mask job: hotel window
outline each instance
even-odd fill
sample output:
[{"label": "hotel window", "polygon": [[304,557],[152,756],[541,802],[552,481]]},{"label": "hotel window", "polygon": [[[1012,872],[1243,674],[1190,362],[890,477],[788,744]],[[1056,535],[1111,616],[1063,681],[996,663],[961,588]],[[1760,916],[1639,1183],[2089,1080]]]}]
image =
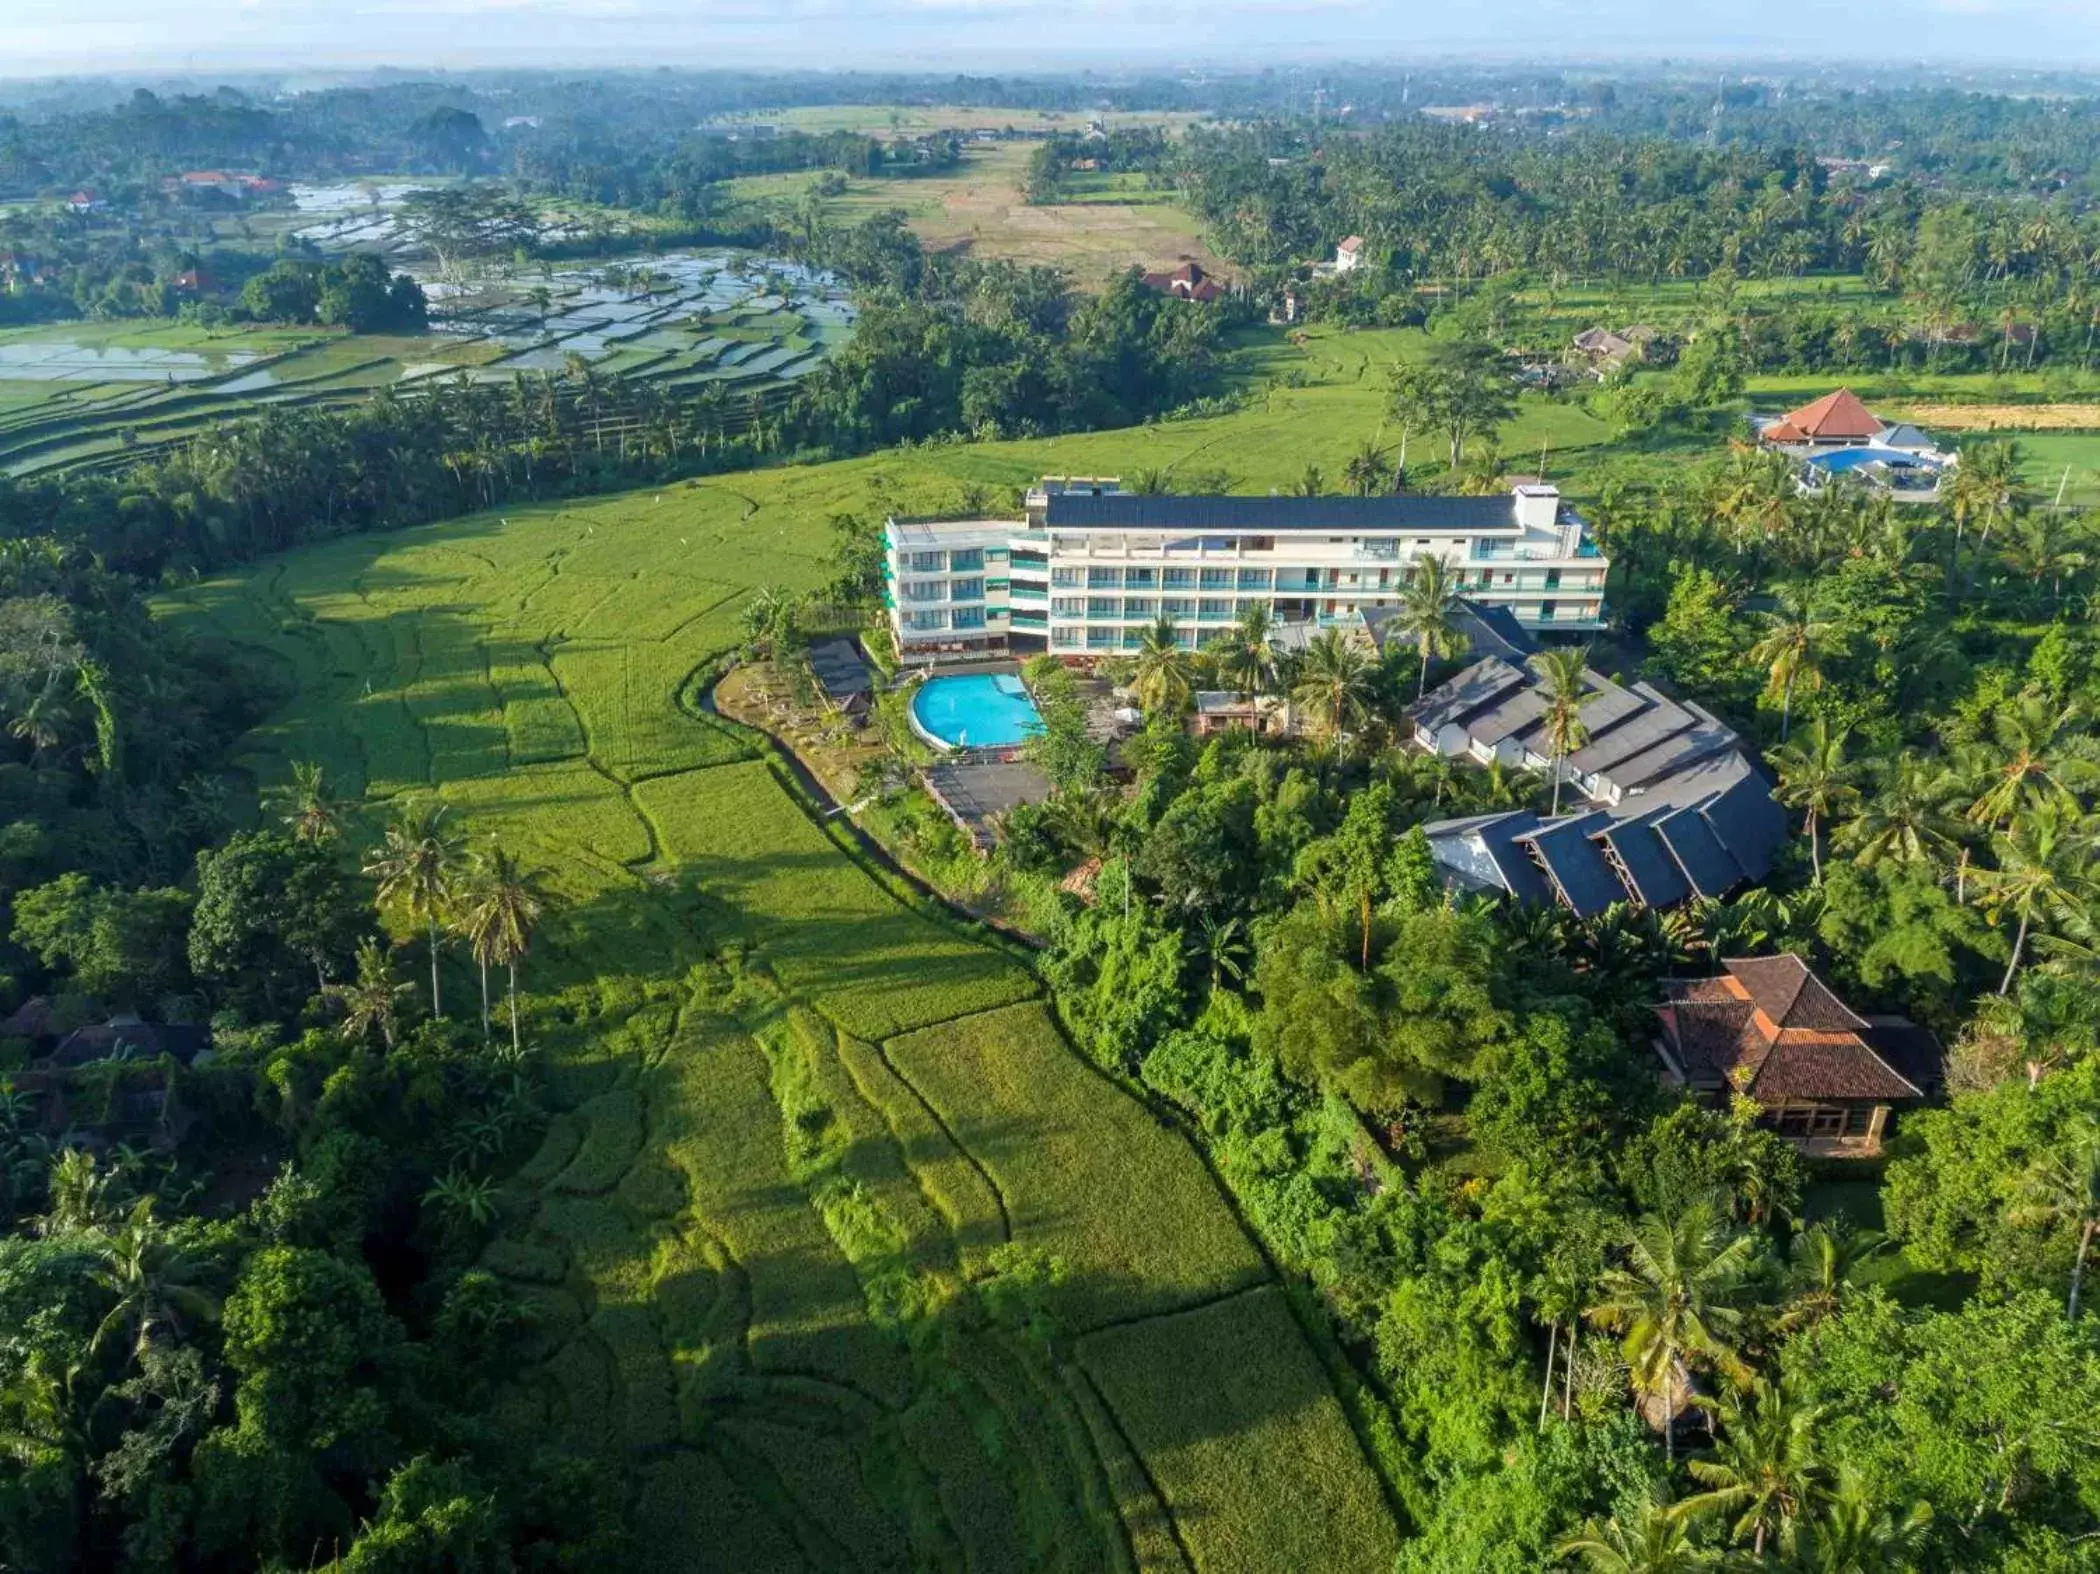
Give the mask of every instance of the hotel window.
[{"label": "hotel window", "polygon": [[1052,615],[1061,618],[1076,618],[1086,616],[1087,604],[1084,598],[1072,597],[1057,597],[1052,599],[1051,608]]},{"label": "hotel window", "polygon": [[985,609],[980,606],[955,609],[951,626],[957,629],[982,629],[985,625]]},{"label": "hotel window", "polygon": [[1094,567],[1087,570],[1087,586],[1091,589],[1119,589],[1122,583],[1121,569]]},{"label": "hotel window", "polygon": [[1089,650],[1106,650],[1114,648],[1117,640],[1117,631],[1112,628],[1089,627],[1086,632],[1086,645]]},{"label": "hotel window", "polygon": [[1238,572],[1237,588],[1242,591],[1263,591],[1269,589],[1272,583],[1272,571],[1265,569],[1243,569]]},{"label": "hotel window", "polygon": [[945,565],[945,554],[940,551],[914,551],[910,556],[909,567],[915,572],[941,572]]},{"label": "hotel window", "polygon": [[1126,598],[1123,603],[1123,617],[1127,619],[1149,619],[1157,615],[1157,602],[1150,598]]},{"label": "hotel window", "polygon": [[1544,588],[1551,590],[1560,588],[1561,572],[1557,567],[1546,571]]},{"label": "hotel window", "polygon": [[906,625],[909,630],[917,632],[925,632],[943,629],[947,626],[947,614],[943,611],[915,611],[907,615]]},{"label": "hotel window", "polygon": [[[1203,569],[1200,578],[1200,587],[1205,590],[1230,589],[1234,587],[1235,579],[1234,571],[1230,569]],[[1239,577],[1244,580],[1245,574]]]},{"label": "hotel window", "polygon": [[1061,626],[1052,628],[1050,642],[1053,647],[1077,649],[1080,643],[1081,634],[1078,628],[1067,626]]},{"label": "hotel window", "polygon": [[943,590],[943,583],[939,581],[907,581],[904,588],[906,601],[915,602],[928,602],[942,600]]},{"label": "hotel window", "polygon": [[1124,584],[1126,589],[1150,590],[1156,588],[1157,578],[1156,571],[1148,567],[1134,567],[1127,570]]},{"label": "hotel window", "polygon": [[1540,622],[1552,621],[1556,615],[1557,603],[1548,599],[1541,604],[1539,614]]},{"label": "hotel window", "polygon": [[985,582],[981,577],[952,580],[950,599],[956,601],[980,601],[984,598]]},{"label": "hotel window", "polygon": [[1230,599],[1205,597],[1200,601],[1199,618],[1205,621],[1230,621],[1233,615],[1233,607]]},{"label": "hotel window", "polygon": [[1163,570],[1163,588],[1170,590],[1184,590],[1197,588],[1197,570],[1185,567],[1169,567]]},{"label": "hotel window", "polygon": [[1193,597],[1162,597],[1161,610],[1163,615],[1172,618],[1189,618],[1194,616],[1196,611],[1196,602]]},{"label": "hotel window", "polygon": [[1051,582],[1054,588],[1080,588],[1085,582],[1085,571],[1077,568],[1058,567],[1051,570]]},{"label": "hotel window", "polygon": [[1091,618],[1114,618],[1120,615],[1120,603],[1116,598],[1102,597],[1091,597],[1086,601],[1086,615]]},{"label": "hotel window", "polygon": [[963,549],[952,552],[950,559],[950,572],[972,572],[983,568],[984,556],[982,549]]}]

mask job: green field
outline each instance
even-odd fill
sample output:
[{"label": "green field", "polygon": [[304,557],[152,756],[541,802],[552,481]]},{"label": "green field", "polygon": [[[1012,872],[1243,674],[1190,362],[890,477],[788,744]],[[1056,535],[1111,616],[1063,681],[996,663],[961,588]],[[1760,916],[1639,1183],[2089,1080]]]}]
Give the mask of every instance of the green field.
[{"label": "green field", "polygon": [[[1029,965],[888,885],[840,847],[741,739],[693,707],[690,678],[733,641],[736,606],[754,583],[817,584],[830,511],[870,505],[876,487],[900,508],[942,507],[982,468],[1017,475],[1051,450],[1010,446],[774,472],[325,545],[166,597],[158,610],[202,639],[227,640],[283,684],[288,700],[245,744],[242,761],[265,782],[296,758],[322,759],[345,789],[443,795],[473,835],[499,834],[561,897],[528,966],[531,1036],[546,1050],[554,1119],[505,1194],[503,1229],[485,1259],[538,1308],[532,1361],[511,1386],[500,1421],[604,1457],[632,1487],[629,1514],[654,1569],[1386,1570],[1399,1534],[1376,1474],[1273,1280],[1194,1151],[1065,1044]],[[1313,1461],[1316,1490],[1282,1491]]]}]

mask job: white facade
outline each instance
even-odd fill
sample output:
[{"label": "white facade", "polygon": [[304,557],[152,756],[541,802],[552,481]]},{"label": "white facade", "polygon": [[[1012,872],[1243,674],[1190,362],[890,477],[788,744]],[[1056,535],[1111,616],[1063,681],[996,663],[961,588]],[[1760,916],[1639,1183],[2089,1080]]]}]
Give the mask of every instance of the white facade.
[{"label": "white facade", "polygon": [[1586,526],[1550,486],[1526,486],[1499,498],[1142,498],[1121,493],[1112,481],[1051,479],[1030,490],[1026,518],[1018,521],[892,519],[887,526],[887,598],[900,654],[928,656],[1002,650],[1047,651],[1076,659],[1135,649],[1143,630],[1165,616],[1192,649],[1225,630],[1250,603],[1264,606],[1280,623],[1352,627],[1363,610],[1397,604],[1413,565],[1425,552],[1445,559],[1468,600],[1507,608],[1528,630],[1585,632],[1601,626],[1607,561],[1588,539]]}]

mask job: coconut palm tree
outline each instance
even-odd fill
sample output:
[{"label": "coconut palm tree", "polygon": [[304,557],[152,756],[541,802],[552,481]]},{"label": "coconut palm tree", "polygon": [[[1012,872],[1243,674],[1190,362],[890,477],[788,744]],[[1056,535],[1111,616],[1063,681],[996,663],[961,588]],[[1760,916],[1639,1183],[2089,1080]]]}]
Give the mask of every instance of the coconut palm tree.
[{"label": "coconut palm tree", "polygon": [[1276,655],[1270,639],[1276,624],[1268,604],[1250,601],[1243,606],[1233,630],[1221,635],[1213,646],[1219,675],[1243,701],[1268,691],[1277,676]]},{"label": "coconut palm tree", "polygon": [[1757,613],[1767,631],[1750,649],[1748,659],[1768,672],[1768,693],[1779,698],[1782,705],[1782,742],[1790,731],[1791,699],[1797,688],[1812,692],[1823,685],[1822,663],[1827,653],[1836,625],[1817,617],[1808,598],[1792,587],[1783,586],[1774,593],[1775,610]]},{"label": "coconut palm tree", "polygon": [[2059,707],[2031,695],[1998,709],[1991,718],[1991,743],[1982,768],[1984,787],[1967,811],[1970,821],[2004,829],[2022,804],[2046,796],[2064,802],[2072,801],[2074,790],[2089,783],[2096,774],[2094,742],[2080,727],[2083,717],[2078,705]]},{"label": "coconut palm tree", "polygon": [[2009,530],[2003,549],[2006,560],[2017,578],[2036,588],[2048,583],[2051,610],[2061,607],[2063,580],[2089,565],[2092,559],[2073,527],[2066,524],[2061,514],[2042,512],[2017,520]]},{"label": "coconut palm tree", "polygon": [[1860,1267],[1890,1246],[1889,1238],[1880,1232],[1856,1227],[1841,1218],[1821,1220],[1798,1231],[1789,1247],[1789,1275],[1791,1300],[1778,1320],[1781,1327],[1791,1330],[1819,1322],[1836,1314]]},{"label": "coconut palm tree", "polygon": [[545,908],[545,899],[537,884],[538,874],[522,870],[514,858],[500,848],[492,848],[479,860],[468,887],[462,913],[462,929],[482,970],[484,1031],[487,1035],[487,968],[494,963],[508,968],[507,994],[513,1053],[522,1054],[517,997],[517,963],[528,953],[533,931]]},{"label": "coconut palm tree", "polygon": [[1663,1409],[1666,1452],[1674,1462],[1675,1421],[1690,1391],[1692,1371],[1703,1366],[1747,1383],[1750,1374],[1730,1343],[1741,1325],[1741,1313],[1734,1304],[1757,1252],[1753,1236],[1735,1232],[1711,1203],[1692,1203],[1671,1220],[1647,1214],[1629,1229],[1625,1265],[1608,1269],[1599,1281],[1600,1299],[1584,1313],[1596,1325],[1621,1334],[1635,1390]]},{"label": "coconut palm tree", "polygon": [[1863,1477],[1847,1464],[1838,1466],[1835,1489],[1827,1496],[1822,1512],[1807,1524],[1807,1534],[1796,1538],[1806,1544],[1800,1565],[1821,1574],[1909,1574],[1933,1520],[1931,1505],[1923,1500],[1912,1505],[1900,1520],[1872,1497]]},{"label": "coconut palm tree", "polygon": [[1192,702],[1193,686],[1188,652],[1182,647],[1174,623],[1163,615],[1141,633],[1131,688],[1148,716],[1180,716]]},{"label": "coconut palm tree", "polygon": [[1379,448],[1373,440],[1365,439],[1348,460],[1344,469],[1344,479],[1350,491],[1359,496],[1371,496],[1385,490],[1392,474],[1386,451]]},{"label": "coconut palm tree", "polygon": [[1456,575],[1442,556],[1420,553],[1402,588],[1396,624],[1416,645],[1421,660],[1417,700],[1426,692],[1426,674],[1436,657],[1452,655],[1465,648],[1465,637],[1459,625],[1459,587]]},{"label": "coconut palm tree", "polygon": [[1832,735],[1824,718],[1818,717],[1804,731],[1804,740],[1779,745],[1765,756],[1779,778],[1775,795],[1781,803],[1804,810],[1803,831],[1811,849],[1814,884],[1822,885],[1819,825],[1849,808],[1859,797],[1858,783],[1864,767],[1845,758],[1849,732]]},{"label": "coconut palm tree", "polygon": [[48,1237],[102,1230],[114,1224],[121,1215],[117,1169],[102,1169],[95,1155],[85,1148],[67,1147],[53,1160],[46,1188],[46,1211],[36,1224],[37,1232]]},{"label": "coconut palm tree", "polygon": [[445,806],[425,800],[409,804],[388,828],[382,846],[365,861],[364,873],[377,879],[381,904],[399,904],[412,920],[425,925],[429,949],[433,1016],[442,1016],[439,975],[440,929],[451,910],[463,855],[464,841],[444,828]]},{"label": "coconut palm tree", "polygon": [[2030,499],[2018,475],[2022,454],[2016,441],[1974,443],[1965,450],[1942,489],[1942,500],[1957,526],[1956,547],[1964,530],[1972,524],[1979,526],[1978,557],[1987,551],[1991,531],[2026,511]]},{"label": "coconut palm tree", "polygon": [[1373,690],[1373,670],[1369,659],[1337,629],[1325,629],[1308,645],[1299,660],[1291,697],[1294,704],[1305,708],[1339,755],[1344,736],[1351,723],[1360,723],[1368,716]]},{"label": "coconut palm tree", "polygon": [[342,1031],[353,1042],[364,1042],[376,1028],[384,1045],[391,1050],[396,1041],[400,1003],[411,991],[411,985],[395,982],[387,953],[376,940],[367,936],[358,947],[356,975],[352,982],[327,986],[326,995],[345,1009]]},{"label": "coconut palm tree", "polygon": [[1753,1558],[1762,1559],[1769,1536],[1776,1531],[1786,1537],[1823,1491],[1824,1469],[1815,1434],[1824,1410],[1794,1403],[1770,1383],[1758,1378],[1733,1399],[1714,1406],[1719,1428],[1711,1456],[1688,1461],[1689,1472],[1708,1489],[1684,1501],[1687,1515],[1717,1512],[1735,1516],[1730,1532],[1733,1541],[1751,1540]]},{"label": "coconut palm tree", "polygon": [[330,841],[342,831],[349,807],[327,787],[324,767],[317,762],[293,761],[290,766],[291,782],[273,787],[265,797],[297,840],[320,842]]},{"label": "coconut palm tree", "polygon": [[1665,1490],[1659,1487],[1631,1521],[1618,1517],[1602,1523],[1593,1518],[1555,1548],[1556,1559],[1579,1559],[1597,1574],[1689,1574],[1718,1567],[1716,1554],[1692,1545],[1683,1505],[1670,1503]]},{"label": "coconut palm tree", "polygon": [[1566,759],[1588,742],[1588,733],[1579,711],[1590,695],[1587,678],[1588,647],[1559,647],[1543,652],[1532,664],[1541,681],[1538,693],[1547,708],[1541,718],[1544,737],[1553,759],[1552,814],[1558,815]]},{"label": "coconut palm tree", "polygon": [[1833,846],[1852,853],[1861,865],[1871,867],[1886,860],[1902,864],[1932,863],[1952,854],[1966,827],[1951,806],[1962,793],[1961,777],[1936,761],[1906,752],[1878,772],[1879,790],[1863,800],[1858,816],[1833,837]]},{"label": "coconut palm tree", "polygon": [[2039,1158],[2021,1178],[2022,1201],[2011,1214],[2015,1221],[2069,1226],[2076,1232],[2077,1244],[2068,1287],[2067,1316],[2074,1321],[2078,1318],[2083,1276],[2094,1237],[2100,1230],[2100,1127],[2085,1120],[2071,1133],[2064,1152]]},{"label": "coconut palm tree", "polygon": [[2072,926],[2084,916],[2084,905],[2092,893],[2094,845],[2092,827],[2067,806],[2050,801],[2016,816],[2009,830],[1994,841],[1996,868],[1978,870],[1975,876],[1986,914],[1994,924],[2007,914],[2016,917],[2017,930],[2011,955],[1998,994],[2008,994],[2023,959],[2031,931]]},{"label": "coconut palm tree", "polygon": [[154,1217],[155,1198],[139,1198],[121,1224],[101,1236],[94,1249],[93,1278],[113,1299],[91,1342],[96,1349],[117,1333],[128,1334],[133,1356],[145,1351],[161,1328],[180,1328],[185,1317],[206,1322],[218,1316],[219,1300],[203,1285],[207,1265],[184,1249]]},{"label": "coconut palm tree", "polygon": [[8,731],[11,736],[30,745],[33,761],[40,763],[46,754],[57,748],[74,726],[75,718],[60,687],[58,675],[54,672],[41,688],[8,723]]},{"label": "coconut palm tree", "polygon": [[1237,984],[1244,981],[1246,964],[1250,958],[1251,942],[1243,919],[1237,915],[1218,916],[1207,914],[1201,918],[1199,929],[1189,942],[1190,955],[1206,967],[1209,978],[1209,993],[1215,996],[1227,977]]}]

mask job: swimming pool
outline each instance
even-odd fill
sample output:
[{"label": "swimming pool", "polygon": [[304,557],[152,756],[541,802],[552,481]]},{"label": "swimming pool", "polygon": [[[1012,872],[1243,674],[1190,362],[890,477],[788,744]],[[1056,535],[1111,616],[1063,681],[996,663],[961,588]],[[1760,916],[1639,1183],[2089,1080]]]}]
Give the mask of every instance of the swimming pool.
[{"label": "swimming pool", "polygon": [[1042,729],[1040,718],[1021,680],[1013,674],[970,674],[931,678],[922,684],[911,700],[911,716],[924,737],[944,748],[996,748],[1017,745]]}]

